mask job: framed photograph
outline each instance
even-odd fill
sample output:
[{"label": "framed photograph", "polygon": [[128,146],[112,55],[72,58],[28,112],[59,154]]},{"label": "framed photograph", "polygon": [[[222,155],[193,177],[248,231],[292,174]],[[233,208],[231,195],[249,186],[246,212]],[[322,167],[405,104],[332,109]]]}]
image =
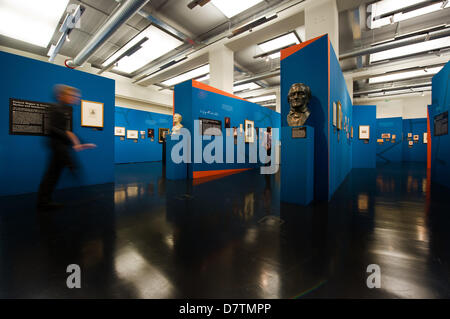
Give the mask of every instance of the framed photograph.
[{"label": "framed photograph", "polygon": [[126,131],[125,127],[115,127],[115,136],[126,136]]},{"label": "framed photograph", "polygon": [[351,128],[351,139],[355,138],[354,137],[354,134],[353,125]]},{"label": "framed photograph", "polygon": [[385,139],[377,139],[377,143],[382,144],[383,144],[384,140]]},{"label": "framed photograph", "polygon": [[170,131],[170,129],[166,128],[159,128],[159,143],[163,143],[165,140]]},{"label": "framed photograph", "polygon": [[412,138],[412,133],[408,133],[407,137],[410,138]]},{"label": "framed photograph", "polygon": [[426,144],[428,143],[428,133],[426,132],[424,133],[423,134],[423,143]]},{"label": "framed photograph", "polygon": [[364,140],[369,140],[370,138],[370,126],[366,125],[360,125],[359,128],[359,139]]},{"label": "framed photograph", "polygon": [[396,135],[394,133],[392,136],[392,140],[395,140],[396,139]]},{"label": "framed photograph", "polygon": [[254,143],[255,139],[254,132],[254,122],[255,121],[245,120],[245,143]]},{"label": "framed photograph", "polygon": [[127,139],[138,139],[138,135],[140,133],[136,130],[127,130]]},{"label": "framed photograph", "polygon": [[104,124],[104,113],[103,115],[104,108],[104,103],[82,100],[81,101],[81,126],[86,127],[103,128]]},{"label": "framed photograph", "polygon": [[381,138],[386,139],[390,139],[391,138],[391,134],[389,133],[383,133],[381,136]]},{"label": "framed photograph", "polygon": [[203,118],[199,118],[200,123],[200,134],[204,136],[221,136],[222,134],[222,122],[219,120],[209,119]]},{"label": "framed photograph", "polygon": [[154,129],[148,129],[147,132],[148,134],[148,138],[154,139]]},{"label": "framed photograph", "polygon": [[336,102],[333,102],[333,126],[336,127],[337,125],[337,107]]},{"label": "framed photograph", "polygon": [[413,144],[413,141],[410,141],[408,142],[409,146],[413,146],[414,142]]},{"label": "framed photograph", "polygon": [[415,141],[419,141],[419,135],[414,135],[413,140]]},{"label": "framed photograph", "polygon": [[231,121],[229,117],[225,117],[225,128],[231,128]]},{"label": "framed photograph", "polygon": [[342,109],[341,102],[338,101],[337,104],[337,128],[338,130],[342,130],[342,121],[343,123],[342,114]]}]

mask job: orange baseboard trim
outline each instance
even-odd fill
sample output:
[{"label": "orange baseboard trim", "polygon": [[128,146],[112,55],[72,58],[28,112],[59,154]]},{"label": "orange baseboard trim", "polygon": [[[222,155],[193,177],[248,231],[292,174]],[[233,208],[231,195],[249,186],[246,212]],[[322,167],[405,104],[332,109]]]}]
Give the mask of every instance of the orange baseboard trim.
[{"label": "orange baseboard trim", "polygon": [[234,169],[224,170],[204,171],[194,171],[193,174],[193,179],[203,178],[208,177],[219,175],[229,175],[238,173],[252,169],[253,168],[248,168],[244,169]]}]

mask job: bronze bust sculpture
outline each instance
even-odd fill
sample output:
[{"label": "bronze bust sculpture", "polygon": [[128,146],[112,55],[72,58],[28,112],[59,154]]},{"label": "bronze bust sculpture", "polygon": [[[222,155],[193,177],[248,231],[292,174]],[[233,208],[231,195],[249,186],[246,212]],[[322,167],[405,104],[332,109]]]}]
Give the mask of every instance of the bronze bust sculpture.
[{"label": "bronze bust sculpture", "polygon": [[304,126],[311,113],[308,108],[308,104],[311,97],[311,92],[310,88],[306,85],[302,83],[296,83],[291,86],[288,95],[288,101],[290,105],[290,111],[287,117],[287,121],[289,126]]}]

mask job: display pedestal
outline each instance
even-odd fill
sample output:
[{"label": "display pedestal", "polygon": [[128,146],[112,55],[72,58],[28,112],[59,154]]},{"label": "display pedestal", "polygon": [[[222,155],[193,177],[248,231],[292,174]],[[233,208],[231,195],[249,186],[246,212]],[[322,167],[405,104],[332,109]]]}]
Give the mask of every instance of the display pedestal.
[{"label": "display pedestal", "polygon": [[166,156],[165,160],[166,178],[169,180],[178,180],[187,179],[187,164],[183,162],[178,164],[173,162],[171,157],[172,149],[176,144],[180,142],[181,139],[177,140],[172,140],[170,135],[166,137],[166,152],[165,156]]},{"label": "display pedestal", "polygon": [[281,130],[282,137],[281,180],[281,201],[305,206],[309,205],[312,201],[314,197],[314,128],[307,126],[301,127],[283,127]]}]

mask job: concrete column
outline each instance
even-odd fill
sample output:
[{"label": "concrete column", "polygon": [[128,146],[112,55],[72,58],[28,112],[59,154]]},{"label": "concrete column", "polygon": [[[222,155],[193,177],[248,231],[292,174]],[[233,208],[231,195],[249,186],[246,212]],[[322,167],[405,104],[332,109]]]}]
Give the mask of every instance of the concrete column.
[{"label": "concrete column", "polygon": [[350,96],[350,98],[353,104],[353,89],[354,91],[353,87],[354,85],[353,78],[345,78],[347,89]]},{"label": "concrete column", "polygon": [[279,87],[276,91],[276,112],[281,113],[281,96]]},{"label": "concrete column", "polygon": [[209,52],[210,74],[210,85],[216,88],[227,92],[233,94],[234,72],[234,52],[224,45],[219,46],[214,48]]},{"label": "concrete column", "polygon": [[305,9],[305,30],[306,40],[308,40],[328,33],[332,44],[337,56],[339,56],[339,27],[338,12],[336,0],[314,0]]}]

